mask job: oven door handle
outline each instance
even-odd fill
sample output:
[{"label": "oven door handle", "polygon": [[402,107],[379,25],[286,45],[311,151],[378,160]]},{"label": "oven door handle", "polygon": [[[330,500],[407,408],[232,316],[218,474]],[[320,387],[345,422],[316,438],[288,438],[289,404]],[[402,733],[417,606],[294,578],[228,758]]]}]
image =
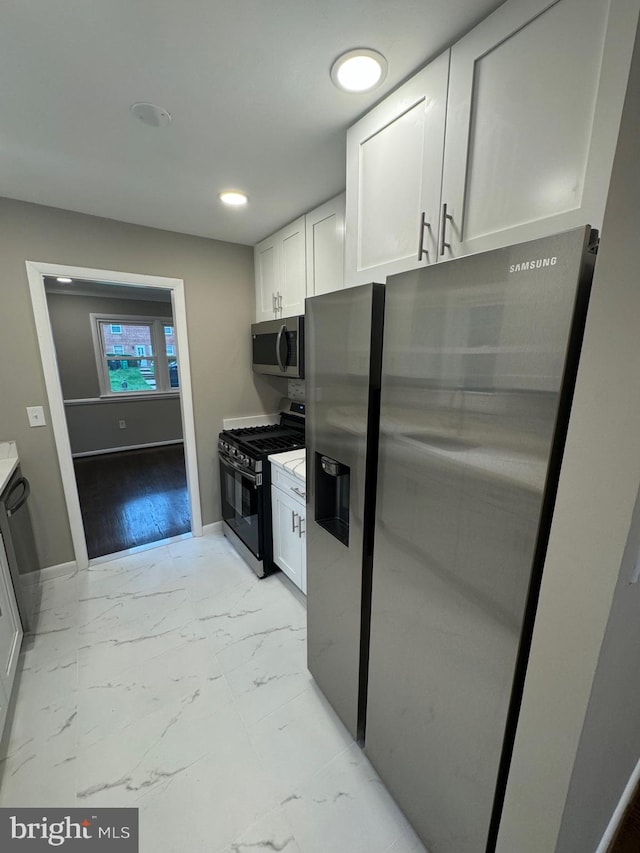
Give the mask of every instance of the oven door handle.
[{"label": "oven door handle", "polygon": [[[282,342],[284,336],[285,347],[287,343],[285,334],[286,332],[286,325],[282,324],[277,336],[276,345],[276,357],[280,371],[284,373],[286,372],[286,367],[282,355]],[[286,351],[284,357],[286,360]]]},{"label": "oven door handle", "polygon": [[[26,477],[21,477],[15,481],[9,492],[4,500],[6,508],[6,513],[9,518],[16,513],[26,502],[30,494],[30,485]],[[10,500],[11,496],[20,488],[22,488],[22,492],[16,502],[12,506]]]},{"label": "oven door handle", "polygon": [[258,481],[258,475],[253,474],[240,467],[235,464],[229,459],[220,457],[220,463],[226,467],[236,471],[241,474],[254,484],[254,488],[261,484]]}]

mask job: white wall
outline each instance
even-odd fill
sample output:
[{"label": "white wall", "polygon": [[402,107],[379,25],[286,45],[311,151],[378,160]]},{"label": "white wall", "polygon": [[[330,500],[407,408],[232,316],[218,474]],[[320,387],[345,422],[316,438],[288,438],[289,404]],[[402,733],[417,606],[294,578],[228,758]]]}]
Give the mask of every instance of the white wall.
[{"label": "white wall", "polygon": [[[575,791],[584,790],[584,774],[596,772],[600,758],[594,739],[612,738],[617,747],[610,754],[611,766],[600,784],[613,786],[606,798],[607,809],[625,785],[630,764],[636,761],[620,747],[627,733],[626,710],[619,705],[623,698],[634,703],[636,732],[628,747],[630,753],[637,748],[637,721],[640,717],[640,684],[637,677],[637,645],[628,648],[619,662],[622,669],[619,678],[601,670],[594,680],[604,640],[610,613],[623,636],[631,620],[638,622],[638,596],[623,609],[612,604],[632,521],[640,479],[640,292],[637,245],[640,222],[640,169],[638,165],[638,140],[640,136],[640,49],[637,38],[596,269],[588,319],[541,593],[520,718],[497,847],[499,853],[590,853],[596,848],[574,843],[575,813],[568,809],[561,847],[558,840],[570,783]],[[601,807],[589,816],[590,799],[581,803],[581,818],[589,824],[590,843],[596,838],[604,818]],[[635,682],[626,693],[622,689],[626,676]],[[579,744],[586,716],[585,739]],[[597,797],[599,791],[590,788],[589,797]],[[590,718],[600,722],[596,732]],[[617,693],[603,697],[608,689]]]}]

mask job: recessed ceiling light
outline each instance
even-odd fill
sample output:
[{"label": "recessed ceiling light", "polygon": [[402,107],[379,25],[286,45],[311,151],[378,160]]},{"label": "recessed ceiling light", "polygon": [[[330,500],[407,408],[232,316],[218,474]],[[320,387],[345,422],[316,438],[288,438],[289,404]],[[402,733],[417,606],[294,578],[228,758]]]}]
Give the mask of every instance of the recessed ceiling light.
[{"label": "recessed ceiling light", "polygon": [[366,48],[360,48],[346,52],[336,59],[331,68],[331,78],[337,87],[348,92],[367,92],[382,84],[387,74],[388,64],[384,56],[377,51]]},{"label": "recessed ceiling light", "polygon": [[137,102],[132,105],[130,109],[135,117],[148,126],[159,127],[164,127],[169,125],[172,121],[172,117],[168,110],[148,102]]},{"label": "recessed ceiling light", "polygon": [[219,194],[220,200],[225,204],[231,206],[242,206],[246,204],[249,199],[245,193],[238,191],[224,191]]},{"label": "recessed ceiling light", "polygon": [[56,280],[60,283],[70,283],[73,281],[72,278],[64,277],[57,277]]}]

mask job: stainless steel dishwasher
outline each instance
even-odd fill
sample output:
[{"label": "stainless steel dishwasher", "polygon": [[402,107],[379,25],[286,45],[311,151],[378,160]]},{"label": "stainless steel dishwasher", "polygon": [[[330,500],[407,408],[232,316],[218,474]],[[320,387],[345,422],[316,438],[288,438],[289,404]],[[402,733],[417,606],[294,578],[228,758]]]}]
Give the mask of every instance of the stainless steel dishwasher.
[{"label": "stainless steel dishwasher", "polygon": [[4,544],[23,629],[25,633],[33,629],[33,617],[36,594],[39,585],[33,583],[35,575],[31,574],[39,569],[39,565],[27,503],[30,492],[30,485],[18,466],[0,496],[0,531]]}]

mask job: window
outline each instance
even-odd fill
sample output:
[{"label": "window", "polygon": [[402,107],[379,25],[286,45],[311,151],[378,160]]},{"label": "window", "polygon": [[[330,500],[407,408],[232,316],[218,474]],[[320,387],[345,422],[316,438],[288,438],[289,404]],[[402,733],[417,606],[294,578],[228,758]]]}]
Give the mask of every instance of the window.
[{"label": "window", "polygon": [[165,326],[166,319],[150,317],[113,317],[91,314],[101,396],[135,395],[176,393],[179,386],[178,364],[173,326]]}]

